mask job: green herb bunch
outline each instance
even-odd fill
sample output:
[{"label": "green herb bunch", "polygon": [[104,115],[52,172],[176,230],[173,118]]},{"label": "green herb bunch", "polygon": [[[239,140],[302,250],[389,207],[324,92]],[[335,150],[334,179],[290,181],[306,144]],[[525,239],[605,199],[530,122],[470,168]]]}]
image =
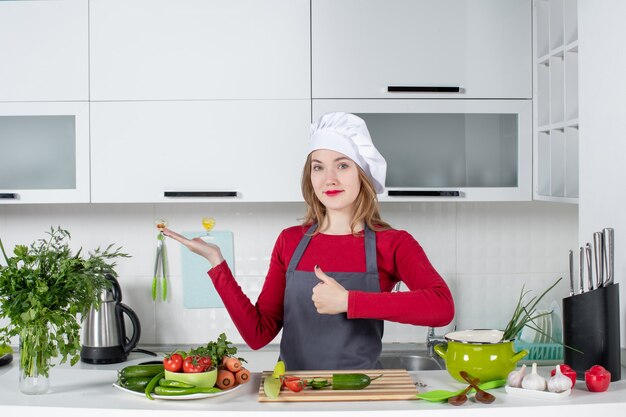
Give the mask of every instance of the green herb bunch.
[{"label": "green herb bunch", "polygon": [[[228,341],[225,333],[221,333],[216,341],[211,341],[205,346],[198,347],[190,351],[188,355],[210,356],[212,363],[216,366],[220,366],[224,356],[234,356],[237,352],[237,347],[233,345],[230,341]],[[238,358],[240,361],[245,362],[244,358]]]},{"label": "green herb bunch", "polygon": [[9,342],[12,337],[19,336],[22,350],[20,357],[23,373],[28,376],[48,375],[49,367],[54,366],[49,359],[61,356],[60,363],[65,363],[69,357],[71,366],[80,360],[80,319],[86,315],[92,305],[99,308],[101,291],[111,287],[110,281],[105,278],[106,273],[116,276],[113,259],[130,256],[110,245],[104,250],[98,248],[86,257],[81,256],[82,247],[75,255],[69,247],[70,233],[60,227],[50,229],[47,239],[38,239],[28,247],[24,245],[15,245],[13,257],[8,257],[0,238],[0,248],[7,266],[0,265],[0,318],[9,318],[10,324],[0,328],[0,344]]},{"label": "green herb bunch", "polygon": [[554,340],[551,336],[547,334],[536,324],[536,320],[543,316],[551,314],[551,312],[537,313],[536,308],[538,304],[548,292],[554,288],[562,279],[562,276],[540,295],[532,297],[529,301],[526,298],[530,291],[525,291],[523,286],[516,306],[512,317],[506,327],[501,341],[510,341],[514,339],[524,327],[528,327],[538,332],[547,336],[552,340]]}]

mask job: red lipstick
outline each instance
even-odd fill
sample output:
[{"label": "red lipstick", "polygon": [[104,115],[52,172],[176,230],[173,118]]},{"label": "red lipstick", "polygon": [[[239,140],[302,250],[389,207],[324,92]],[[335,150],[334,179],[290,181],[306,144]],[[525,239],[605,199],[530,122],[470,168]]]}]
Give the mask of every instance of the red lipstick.
[{"label": "red lipstick", "polygon": [[329,190],[325,192],[326,195],[332,197],[337,195],[343,192],[342,190]]}]

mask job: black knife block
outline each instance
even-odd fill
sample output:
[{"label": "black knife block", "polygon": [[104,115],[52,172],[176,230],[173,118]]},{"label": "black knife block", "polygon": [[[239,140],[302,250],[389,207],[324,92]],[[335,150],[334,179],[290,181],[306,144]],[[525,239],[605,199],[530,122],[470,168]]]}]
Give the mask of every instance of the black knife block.
[{"label": "black knife block", "polygon": [[[620,349],[619,290],[618,284],[610,284],[610,285],[580,294],[573,295],[562,300],[563,318],[563,332],[564,354],[564,363],[573,368],[577,374],[577,379],[584,380],[585,371],[595,365],[600,365],[611,372],[611,381],[617,381],[621,379]],[[571,349],[566,346],[575,348],[583,352],[582,354]]]}]

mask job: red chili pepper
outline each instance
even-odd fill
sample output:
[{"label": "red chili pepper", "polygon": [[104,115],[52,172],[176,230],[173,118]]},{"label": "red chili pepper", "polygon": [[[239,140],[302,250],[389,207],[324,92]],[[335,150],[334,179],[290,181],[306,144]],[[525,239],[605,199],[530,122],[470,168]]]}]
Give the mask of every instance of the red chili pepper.
[{"label": "red chili pepper", "polygon": [[611,376],[610,372],[603,367],[599,365],[595,365],[585,372],[585,381],[589,391],[594,392],[603,392],[607,390],[610,384]]},{"label": "red chili pepper", "polygon": [[[562,374],[570,378],[572,382],[572,386],[571,387],[573,388],[576,382],[577,373],[569,365],[563,364],[559,366]],[[556,371],[554,368],[551,372],[551,376],[555,375]]]}]

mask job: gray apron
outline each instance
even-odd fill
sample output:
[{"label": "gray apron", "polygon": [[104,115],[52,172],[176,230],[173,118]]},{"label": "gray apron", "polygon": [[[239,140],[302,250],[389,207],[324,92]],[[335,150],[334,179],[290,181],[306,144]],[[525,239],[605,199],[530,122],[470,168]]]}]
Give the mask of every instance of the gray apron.
[{"label": "gray apron", "polygon": [[[300,241],[289,263],[286,275],[283,328],[280,351],[280,357],[285,363],[287,370],[373,369],[381,367],[378,361],[382,347],[383,321],[371,319],[348,319],[346,313],[331,315],[318,313],[312,301],[312,288],[321,282],[314,272],[297,271],[296,269],[317,225],[313,224]],[[333,278],[347,290],[356,290],[370,292],[380,292],[380,285],[377,267],[375,233],[365,226],[366,272],[324,272]]]}]

